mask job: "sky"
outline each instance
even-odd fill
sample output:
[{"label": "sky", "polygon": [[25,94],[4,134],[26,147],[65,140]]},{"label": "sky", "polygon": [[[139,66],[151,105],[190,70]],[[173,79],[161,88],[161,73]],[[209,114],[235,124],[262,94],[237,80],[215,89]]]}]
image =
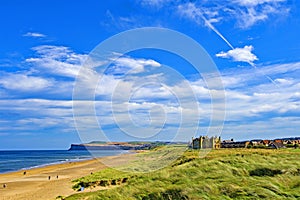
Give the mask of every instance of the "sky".
[{"label": "sky", "polygon": [[[8,0],[0,2],[0,130],[0,149],[67,149],[71,143],[81,143],[95,140],[116,141],[158,140],[169,141],[189,141],[193,136],[206,135],[219,135],[224,139],[244,140],[262,138],[268,139],[300,136],[300,2],[295,0],[226,0],[220,1],[198,0],[121,0],[100,1],[94,0],[79,1],[63,0],[27,0]],[[169,30],[182,34],[200,44],[217,68],[212,72],[199,71],[187,58],[162,49],[143,48],[123,53],[119,51],[127,42],[117,44],[105,57],[98,58],[94,53],[101,52],[101,44],[112,37],[125,31],[146,27],[151,27],[156,30]],[[173,47],[179,46],[185,49],[185,42],[174,40]],[[194,55],[195,49],[187,49],[186,55]],[[144,41],[147,37],[139,34],[138,40]],[[157,44],[164,43],[164,38],[158,38]],[[204,58],[199,55],[199,63]]]}]

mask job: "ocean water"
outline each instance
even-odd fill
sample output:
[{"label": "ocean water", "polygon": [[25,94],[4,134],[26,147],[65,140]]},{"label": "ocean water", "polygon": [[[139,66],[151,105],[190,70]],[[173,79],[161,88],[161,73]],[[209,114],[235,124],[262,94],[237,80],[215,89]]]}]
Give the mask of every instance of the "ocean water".
[{"label": "ocean water", "polygon": [[128,151],[116,150],[105,150],[93,151],[93,157],[89,151],[78,151],[56,150],[23,150],[21,151],[0,151],[0,173],[3,173],[38,167],[66,162],[71,162],[90,159],[94,157],[100,157],[116,155],[121,154],[128,153]]}]

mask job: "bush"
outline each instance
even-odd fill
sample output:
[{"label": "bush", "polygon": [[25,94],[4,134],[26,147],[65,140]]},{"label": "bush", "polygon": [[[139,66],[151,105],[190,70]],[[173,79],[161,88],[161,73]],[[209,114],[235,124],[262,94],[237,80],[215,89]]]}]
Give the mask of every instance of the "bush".
[{"label": "bush", "polygon": [[274,170],[269,168],[258,168],[254,170],[251,170],[249,173],[250,176],[274,176],[278,174],[282,174],[282,171],[277,169]]},{"label": "bush", "polygon": [[161,192],[151,193],[146,196],[143,197],[142,200],[172,200],[186,200],[190,199],[186,195],[182,194],[181,190],[177,189],[170,189],[163,192]]}]

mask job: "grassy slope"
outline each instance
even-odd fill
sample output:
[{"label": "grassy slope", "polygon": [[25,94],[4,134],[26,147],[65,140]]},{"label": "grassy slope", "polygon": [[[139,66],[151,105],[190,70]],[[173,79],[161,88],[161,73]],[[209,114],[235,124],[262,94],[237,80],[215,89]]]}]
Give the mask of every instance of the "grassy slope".
[{"label": "grassy slope", "polygon": [[[188,150],[179,159],[168,166],[157,171],[146,173],[138,173],[124,172],[113,169],[106,169],[89,176],[76,180],[77,185],[99,184],[101,179],[103,185],[108,184],[119,184],[119,186],[110,189],[87,193],[78,193],[67,198],[68,200],[75,199],[181,199],[256,199],[260,198],[273,199],[300,199],[300,149],[287,149],[277,150],[255,149],[222,149],[209,152],[204,158],[199,158],[199,151],[193,150]],[[139,155],[140,159],[147,160],[148,153]],[[134,161],[130,167],[135,167]],[[175,147],[172,151],[176,151]]]}]

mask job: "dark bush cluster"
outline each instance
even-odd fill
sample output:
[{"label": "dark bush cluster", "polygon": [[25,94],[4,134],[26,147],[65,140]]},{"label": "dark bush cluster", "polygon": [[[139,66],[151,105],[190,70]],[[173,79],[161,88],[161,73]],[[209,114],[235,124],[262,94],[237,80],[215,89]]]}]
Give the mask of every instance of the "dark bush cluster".
[{"label": "dark bush cluster", "polygon": [[259,168],[249,171],[249,175],[252,176],[274,176],[278,174],[282,174],[282,171],[277,169],[263,168]]},{"label": "dark bush cluster", "polygon": [[[151,193],[147,195],[142,197],[141,199],[144,200],[177,200],[186,200],[190,199],[186,195],[182,194],[181,190],[177,189],[171,189],[161,192]],[[138,199],[140,199],[139,197]]]},{"label": "dark bush cluster", "polygon": [[78,190],[79,191],[81,187],[87,188],[88,187],[93,187],[100,186],[104,187],[112,185],[119,185],[123,183],[126,183],[128,181],[128,177],[124,177],[124,178],[115,179],[107,180],[102,180],[91,182],[85,182],[81,181],[75,184],[73,187],[74,190]]}]

